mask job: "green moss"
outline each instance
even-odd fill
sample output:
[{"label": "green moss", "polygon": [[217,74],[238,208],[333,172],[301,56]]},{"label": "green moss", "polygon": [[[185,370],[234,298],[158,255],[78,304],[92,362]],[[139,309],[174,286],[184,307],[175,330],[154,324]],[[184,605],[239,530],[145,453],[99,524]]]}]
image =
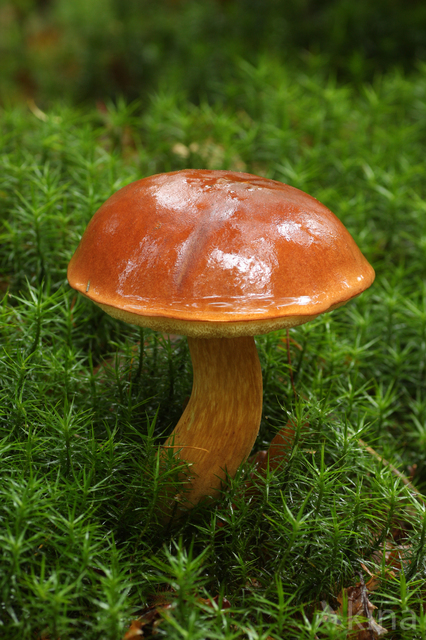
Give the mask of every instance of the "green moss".
[{"label": "green moss", "polygon": [[[395,625],[394,637],[412,639],[414,631],[401,625],[411,611],[419,638],[424,631],[423,598],[426,523],[423,504],[392,471],[360,443],[360,438],[407,475],[416,467],[415,483],[422,491],[426,481],[426,421],[425,382],[426,327],[425,192],[424,168],[426,83],[423,70],[409,80],[396,71],[357,91],[329,79],[324,68],[296,72],[267,56],[257,64],[239,63],[232,83],[223,85],[216,101],[194,105],[182,94],[160,92],[145,106],[121,102],[87,112],[56,106],[45,113],[15,108],[1,112],[0,282],[3,298],[0,307],[0,624],[3,637],[33,638],[47,630],[51,638],[121,638],[131,619],[136,618],[163,588],[172,606],[163,608],[159,628],[169,638],[315,637],[340,638],[341,629],[313,611],[321,600],[335,609],[340,590],[358,582],[361,562],[382,577],[380,590],[369,595],[380,611],[388,610],[382,626]],[[191,367],[186,343],[118,323],[68,288],[65,268],[83,230],[97,207],[113,192],[133,179],[186,166],[245,170],[287,182],[316,196],[342,219],[378,273],[374,287],[343,308],[291,331],[290,352],[297,399],[290,382],[285,333],[279,332],[257,339],[264,377],[264,414],[256,449],[265,449],[276,431],[292,418],[299,431],[292,453],[284,467],[256,480],[257,494],[245,486],[249,468],[243,468],[216,505],[200,507],[178,523],[162,524],[158,500],[165,482],[173,482],[173,470],[159,473],[156,447],[176,422],[191,388]],[[386,571],[386,545],[404,544],[404,570]],[[232,609],[221,608],[225,597]]]}]

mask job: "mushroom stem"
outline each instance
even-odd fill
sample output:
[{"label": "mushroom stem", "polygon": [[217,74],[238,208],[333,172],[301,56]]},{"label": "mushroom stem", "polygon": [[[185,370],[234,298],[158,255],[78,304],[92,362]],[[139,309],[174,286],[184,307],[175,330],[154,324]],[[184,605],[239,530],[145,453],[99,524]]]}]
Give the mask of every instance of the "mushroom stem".
[{"label": "mushroom stem", "polygon": [[234,476],[239,466],[249,455],[258,433],[262,409],[262,374],[255,343],[253,337],[237,337],[233,338],[187,338],[193,365],[193,388],[189,402],[180,420],[164,446],[173,448],[181,460],[188,464],[184,498],[180,506],[187,508],[193,506],[206,496],[215,496],[227,475]]}]

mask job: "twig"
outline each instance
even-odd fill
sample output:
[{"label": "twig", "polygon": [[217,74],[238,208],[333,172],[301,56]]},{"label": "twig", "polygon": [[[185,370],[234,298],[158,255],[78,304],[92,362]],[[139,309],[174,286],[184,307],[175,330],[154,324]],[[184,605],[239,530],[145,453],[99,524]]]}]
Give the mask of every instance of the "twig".
[{"label": "twig", "polygon": [[357,440],[361,446],[378,460],[385,466],[389,467],[392,473],[398,477],[416,496],[422,504],[426,506],[426,501],[423,496],[421,492],[412,484],[410,480],[395,467],[392,463],[388,461],[384,458],[371,447],[365,443],[362,439]]},{"label": "twig", "polygon": [[33,98],[29,98],[27,101],[28,106],[30,110],[36,118],[44,122],[46,122],[50,119],[57,124],[61,122],[62,118],[58,116],[49,116],[38,107],[35,102]]}]

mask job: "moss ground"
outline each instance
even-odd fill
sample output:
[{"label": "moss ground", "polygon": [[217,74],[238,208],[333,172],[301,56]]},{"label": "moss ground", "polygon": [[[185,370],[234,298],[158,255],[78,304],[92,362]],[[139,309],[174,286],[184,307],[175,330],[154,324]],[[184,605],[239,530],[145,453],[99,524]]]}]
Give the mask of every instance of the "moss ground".
[{"label": "moss ground", "polygon": [[[156,632],[168,638],[346,638],[355,624],[350,590],[364,577],[377,620],[393,638],[426,638],[425,599],[425,557],[426,519],[424,502],[403,479],[408,477],[421,492],[426,487],[426,187],[424,163],[426,136],[426,67],[408,78],[394,71],[356,89],[336,83],[321,66],[294,71],[267,57],[254,66],[241,62],[233,82],[222,85],[214,103],[191,104],[184,95],[164,92],[154,96],[146,107],[124,101],[87,111],[57,105],[45,113],[18,107],[1,111],[0,258],[0,477],[0,635],[5,638],[120,639],[137,617],[145,638]],[[264,413],[255,451],[266,448],[276,432],[292,419],[297,436],[286,464],[254,478],[255,491],[247,485],[250,465],[243,467],[216,504],[197,509],[181,520],[164,525],[159,516],[159,498],[163,484],[174,480],[158,470],[156,450],[176,422],[191,388],[191,366],[186,342],[116,322],[67,287],[66,266],[85,226],[99,205],[114,191],[137,177],[187,167],[242,169],[291,184],[317,197],[340,217],[378,273],[372,288],[347,306],[290,332],[290,356],[297,396],[292,392],[285,331],[257,339],[264,379]]]}]

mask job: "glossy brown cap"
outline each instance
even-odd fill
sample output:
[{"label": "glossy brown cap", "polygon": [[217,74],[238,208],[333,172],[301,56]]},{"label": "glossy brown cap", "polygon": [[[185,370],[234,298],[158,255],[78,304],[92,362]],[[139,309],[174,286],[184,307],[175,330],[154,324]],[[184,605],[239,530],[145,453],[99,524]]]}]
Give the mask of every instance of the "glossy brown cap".
[{"label": "glossy brown cap", "polygon": [[374,272],[343,225],[332,212],[314,198],[288,185],[249,174],[224,171],[187,170],[152,176],[132,183],[118,191],[105,202],[92,218],[68,267],[69,284],[88,297],[110,314],[131,323],[171,332],[203,337],[253,335],[303,323],[323,312],[336,308],[369,287],[374,279]]}]

